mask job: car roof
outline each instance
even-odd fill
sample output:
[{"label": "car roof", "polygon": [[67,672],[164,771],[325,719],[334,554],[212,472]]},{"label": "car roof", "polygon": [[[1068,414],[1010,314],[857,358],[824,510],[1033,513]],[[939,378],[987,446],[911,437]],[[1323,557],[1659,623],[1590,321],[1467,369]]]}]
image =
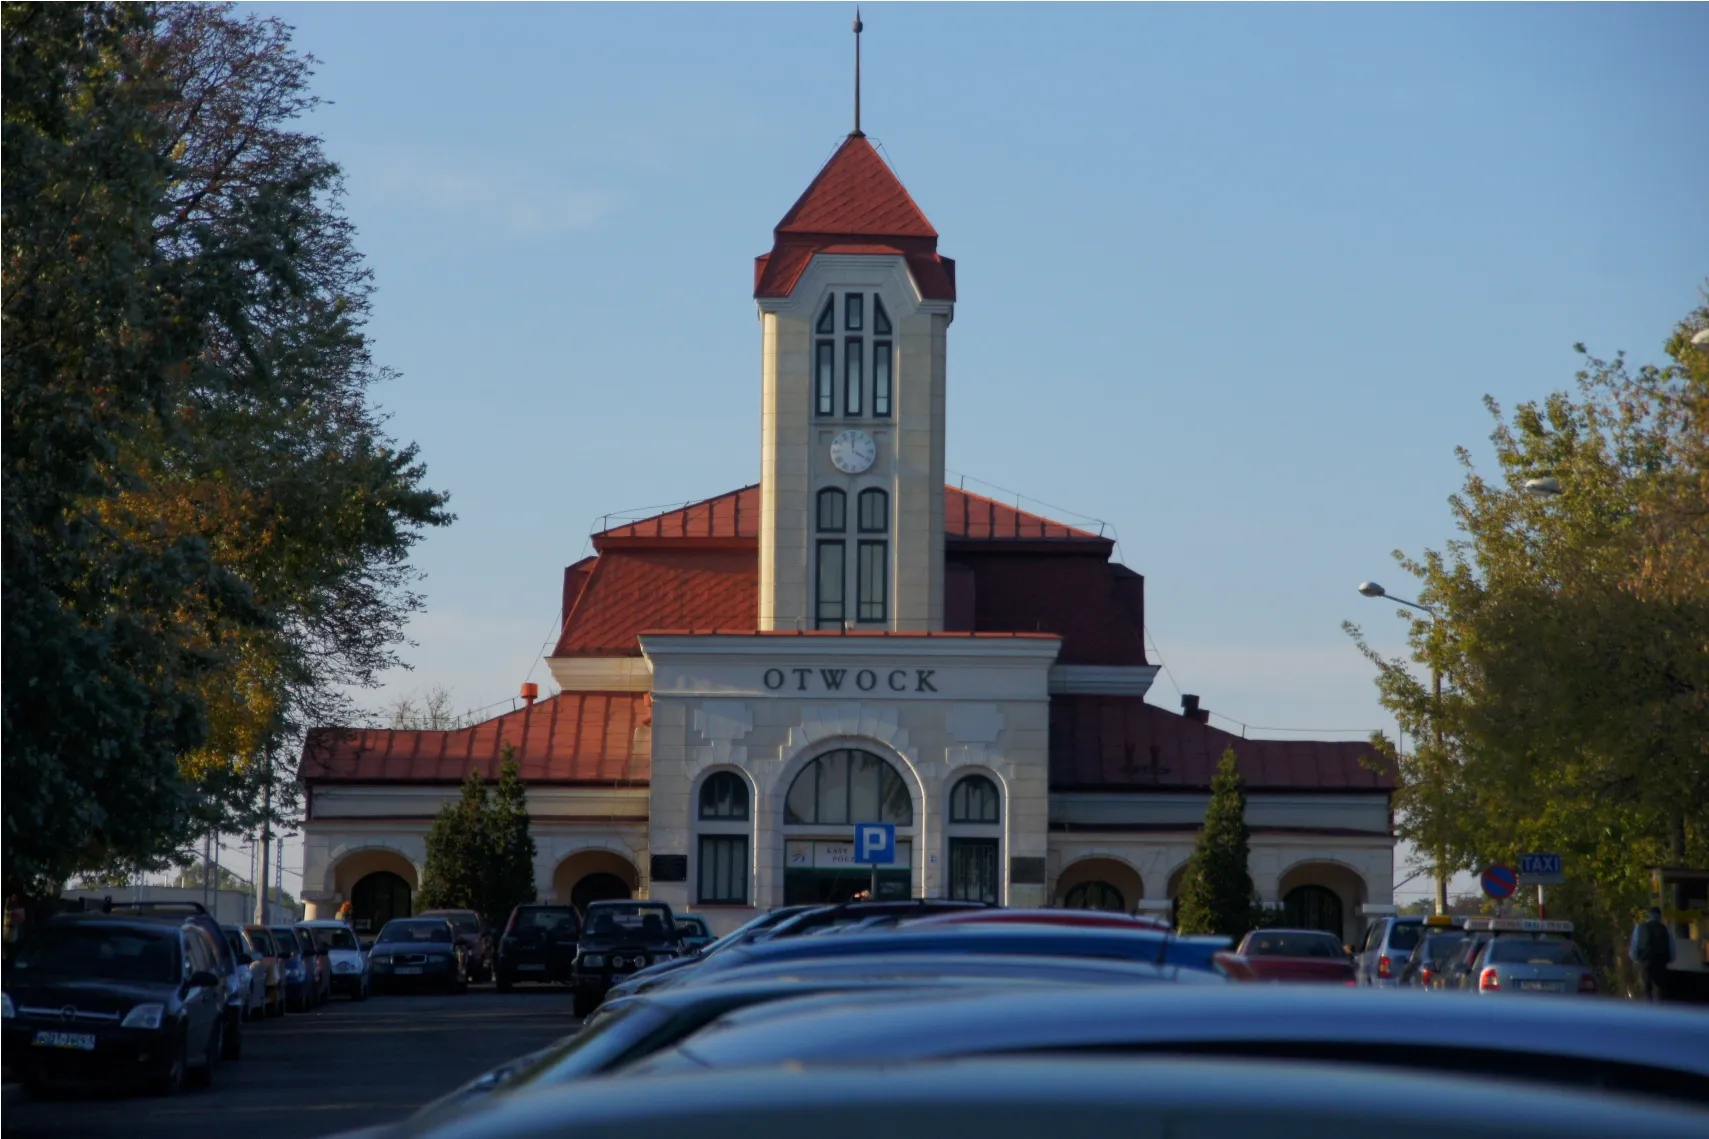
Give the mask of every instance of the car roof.
[{"label": "car roof", "polygon": [[876,1071],[871,1067],[682,1074],[650,1079],[644,1096],[622,1076],[521,1092],[500,1098],[478,1111],[447,1116],[408,1130],[413,1136],[468,1139],[575,1134],[579,1139],[671,1139],[684,1135],[760,1135],[796,1133],[829,1119],[837,1135],[916,1134],[936,1122],[954,1132],[1004,1139],[1034,1136],[1046,1128],[1061,1139],[1121,1134],[1125,1139],[1159,1139],[1173,1135],[1376,1133],[1391,1139],[1425,1139],[1442,1134],[1444,1112],[1452,1112],[1452,1131],[1466,1139],[1586,1139],[1614,1134],[1638,1134],[1659,1139],[1701,1135],[1702,1116],[1672,1106],[1572,1090],[1515,1087],[1490,1080],[1307,1063],[1286,1065],[1221,1058],[991,1058]]},{"label": "car roof", "polygon": [[1709,1078],[1709,1019],[1694,1013],[1609,1001],[1483,1001],[1398,991],[1347,990],[1321,986],[1153,986],[1006,992],[999,997],[954,994],[937,1001],[862,1010],[824,1010],[814,1018],[783,1018],[694,1038],[692,1059],[707,1067],[736,1067],[783,1061],[812,1062],[906,1061],[943,1056],[1079,1048],[1209,1047],[1224,1043],[1277,1043],[1450,1049],[1467,1054],[1529,1053],[1674,1070]]},{"label": "car roof", "polygon": [[[44,926],[93,926],[138,932],[148,931],[157,933],[169,928],[181,928],[187,919],[193,916],[188,914],[152,916],[112,913],[70,913],[50,916]],[[176,925],[170,925],[161,919],[165,916],[179,919]]]},{"label": "car roof", "polygon": [[479,916],[478,911],[467,908],[437,908],[422,911],[414,916],[464,915]]},{"label": "car roof", "polygon": [[[1012,925],[972,925],[913,931],[907,929],[874,931],[844,938],[807,938],[769,939],[730,949],[730,954],[708,959],[694,975],[737,967],[738,962],[759,962],[803,957],[890,953],[938,953],[975,952],[1053,957],[1058,955],[1107,956],[1129,959],[1166,958],[1172,945],[1212,948],[1211,941],[1180,938],[1166,931],[1142,928],[1122,929]],[[1227,943],[1226,939],[1213,939],[1216,949]]]},{"label": "car roof", "polygon": [[[826,957],[749,965],[709,976],[703,985],[656,991],[671,992],[794,978],[812,982],[840,978],[847,980],[901,980],[940,979],[948,983],[983,981],[1023,981],[1034,985],[1091,983],[1104,984],[1140,983],[1169,979],[1167,975],[1154,964],[1105,958],[1041,957],[992,953],[922,954],[897,953],[870,956]],[[1220,974],[1191,972],[1193,979],[1224,981]]]},{"label": "car roof", "polygon": [[588,904],[588,910],[604,907],[631,906],[649,906],[669,909],[669,904],[659,900],[630,898],[631,899],[610,899],[595,901]]}]

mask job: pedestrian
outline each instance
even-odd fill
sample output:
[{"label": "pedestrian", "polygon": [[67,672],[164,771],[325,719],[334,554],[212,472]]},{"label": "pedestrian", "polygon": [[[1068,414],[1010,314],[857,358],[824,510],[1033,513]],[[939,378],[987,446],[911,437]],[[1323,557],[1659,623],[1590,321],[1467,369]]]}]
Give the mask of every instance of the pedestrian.
[{"label": "pedestrian", "polygon": [[1667,970],[1677,954],[1673,933],[1663,921],[1660,909],[1652,906],[1648,911],[1646,919],[1635,925],[1630,940],[1628,956],[1639,969],[1645,1000],[1658,1001],[1663,999]]}]

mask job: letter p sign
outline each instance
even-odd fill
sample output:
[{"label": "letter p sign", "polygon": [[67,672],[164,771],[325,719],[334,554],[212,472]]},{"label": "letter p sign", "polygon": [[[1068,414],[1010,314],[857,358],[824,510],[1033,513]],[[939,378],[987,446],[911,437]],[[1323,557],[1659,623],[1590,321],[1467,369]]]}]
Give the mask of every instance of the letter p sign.
[{"label": "letter p sign", "polygon": [[895,824],[883,823],[864,823],[855,825],[855,862],[863,864],[883,865],[895,862]]}]

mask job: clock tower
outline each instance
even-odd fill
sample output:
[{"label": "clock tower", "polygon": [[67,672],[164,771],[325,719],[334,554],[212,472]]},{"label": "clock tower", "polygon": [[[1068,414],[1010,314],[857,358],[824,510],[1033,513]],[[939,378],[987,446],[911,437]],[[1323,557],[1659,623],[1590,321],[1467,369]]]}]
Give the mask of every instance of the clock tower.
[{"label": "clock tower", "polygon": [[757,259],[755,295],[762,322],[762,457],[758,619],[761,630],[853,629],[925,632],[943,629],[946,340],[955,300],[954,263],[937,252],[937,233],[858,125],[776,227],[773,248]]}]

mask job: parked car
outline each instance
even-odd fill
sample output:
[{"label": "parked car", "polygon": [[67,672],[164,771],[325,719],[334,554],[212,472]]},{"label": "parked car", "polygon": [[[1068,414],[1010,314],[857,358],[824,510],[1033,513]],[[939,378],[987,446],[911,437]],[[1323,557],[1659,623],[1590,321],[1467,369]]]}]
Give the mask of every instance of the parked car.
[{"label": "parked car", "polygon": [[313,985],[311,1003],[317,1007],[329,1001],[332,994],[332,965],[327,948],[320,940],[315,930],[306,923],[299,923],[295,928],[304,951],[306,965],[312,970]]},{"label": "parked car", "polygon": [[1001,912],[989,903],[963,900],[913,898],[884,901],[854,901],[840,904],[811,907],[778,923],[755,940],[769,940],[803,936],[826,928],[868,923],[874,918],[888,918],[900,922],[941,915]]},{"label": "parked car", "polygon": [[1569,926],[1567,931],[1514,932],[1511,936],[1496,936],[1487,942],[1473,960],[1468,976],[1477,978],[1474,986],[1467,987],[1482,995],[1523,994],[1594,995],[1599,991],[1594,971],[1577,944],[1570,937],[1570,923],[1552,923]]},{"label": "parked car", "polygon": [[262,954],[269,966],[267,1016],[283,1016],[286,1010],[286,991],[285,960],[270,928],[258,925],[244,925],[242,929],[250,941]]},{"label": "parked car", "polygon": [[1326,932],[1309,930],[1267,929],[1248,932],[1236,950],[1258,981],[1321,983],[1352,985],[1356,983],[1353,961],[1339,937]]},{"label": "parked car", "polygon": [[438,909],[425,911],[416,916],[444,918],[452,924],[459,944],[463,946],[468,965],[469,979],[474,982],[483,983],[492,979],[495,955],[491,932],[477,912],[466,909]]},{"label": "parked car", "polygon": [[314,1005],[316,992],[315,968],[313,956],[305,953],[302,939],[293,926],[275,926],[270,929],[280,956],[286,1009],[291,1012],[306,1012]]},{"label": "parked car", "polygon": [[443,918],[415,917],[391,920],[381,929],[368,955],[372,990],[389,992],[409,987],[434,987],[453,992],[466,992],[468,983],[466,951],[457,941],[452,924]]},{"label": "parked car", "polygon": [[247,975],[247,997],[244,1009],[245,1019],[260,1019],[265,1016],[268,996],[268,964],[265,958],[256,952],[239,926],[222,926],[223,935],[236,957],[239,968]]},{"label": "parked car", "polygon": [[1361,940],[1355,963],[1357,984],[1363,987],[1393,988],[1398,985],[1399,976],[1412,952],[1422,937],[1425,929],[1424,918],[1419,915],[1375,918]]},{"label": "parked car", "polygon": [[1035,924],[1058,926],[1102,928],[1169,930],[1169,921],[1159,917],[1088,909],[1052,908],[972,908],[910,919],[906,923],[907,928],[931,928],[944,925]]},{"label": "parked car", "polygon": [[572,971],[574,1015],[585,1016],[599,1004],[615,980],[648,965],[681,957],[685,950],[670,907],[662,902],[630,900],[597,901],[588,905]]},{"label": "parked car", "polygon": [[60,1081],[145,1081],[156,1093],[175,1094],[189,1080],[206,1084],[222,1057],[228,1000],[226,984],[215,968],[218,956],[213,937],[191,921],[175,923],[129,915],[66,915],[48,919],[17,946],[5,969],[3,1007],[5,1064],[31,1092],[39,1092]]},{"label": "parked car", "polygon": [[701,956],[686,955],[649,966],[614,984],[610,992],[611,998],[633,995],[665,975],[696,966],[706,958],[765,937],[769,931],[795,915],[822,907],[803,905],[796,905],[776,908],[761,914],[720,939]]},{"label": "parked car", "polygon": [[109,898],[103,901],[102,912],[130,915],[174,924],[189,923],[202,929],[214,947],[215,957],[212,970],[219,976],[226,995],[225,1023],[222,1035],[222,1058],[232,1060],[241,1058],[243,1041],[242,1028],[247,997],[248,973],[240,968],[219,924],[200,903],[175,901],[147,901],[115,902]]},{"label": "parked car", "polygon": [[572,905],[524,904],[513,909],[499,943],[494,977],[498,991],[508,991],[519,982],[571,983],[581,924],[577,910]]},{"label": "parked car", "polygon": [[685,948],[690,953],[698,954],[704,951],[715,939],[705,918],[696,914],[678,914],[675,920]]},{"label": "parked car", "polygon": [[1455,948],[1443,974],[1441,988],[1460,991],[1476,991],[1479,983],[1478,963],[1488,945],[1498,939],[1515,937],[1526,938],[1542,935],[1571,938],[1574,928],[1571,922],[1536,919],[1471,917],[1464,919],[1464,938]]},{"label": "parked car", "polygon": [[1447,974],[1456,952],[1468,936],[1464,930],[1452,929],[1444,931],[1427,932],[1410,957],[1399,978],[1399,987],[1435,990],[1444,988]]},{"label": "parked car", "polygon": [[331,969],[330,992],[334,995],[344,995],[355,1001],[367,999],[370,983],[367,956],[361,948],[354,931],[347,923],[334,920],[317,919],[300,923],[310,930],[325,953]]}]

